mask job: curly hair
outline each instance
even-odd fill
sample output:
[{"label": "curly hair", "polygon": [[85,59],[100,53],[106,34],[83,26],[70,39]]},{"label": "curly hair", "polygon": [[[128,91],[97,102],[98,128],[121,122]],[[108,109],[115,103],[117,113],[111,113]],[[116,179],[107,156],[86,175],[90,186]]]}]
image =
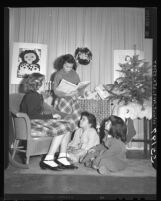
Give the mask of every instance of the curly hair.
[{"label": "curly hair", "polygon": [[31,74],[26,76],[25,80],[23,84],[24,84],[24,90],[25,92],[32,91],[37,91],[42,85],[45,78],[46,77],[42,74],[38,73],[33,73]]},{"label": "curly hair", "polygon": [[62,55],[61,58],[60,56],[58,62],[57,63],[54,67],[57,71],[61,70],[63,67],[64,63],[67,63],[65,62],[72,64],[73,64],[73,70],[76,70],[77,68],[77,64],[74,58],[71,54],[64,54],[66,55]]},{"label": "curly hair", "polygon": [[108,118],[104,119],[101,125],[100,132],[101,138],[102,140],[105,134],[105,125],[107,121],[111,121],[111,125],[112,123],[110,130],[109,129],[108,134],[115,138],[119,139],[123,142],[125,143],[126,142],[127,128],[126,124],[125,123],[120,117],[113,115],[112,115]]},{"label": "curly hair", "polygon": [[33,64],[35,64],[40,60],[38,55],[35,50],[24,50],[26,51],[22,51],[19,56],[22,60],[22,62],[27,63],[24,59],[25,54],[32,53],[34,53],[36,57],[35,61],[33,61]]},{"label": "curly hair", "polygon": [[91,125],[91,127],[96,129],[96,117],[92,114],[86,111],[83,111],[81,114],[81,119],[83,116],[87,117],[88,121]]}]

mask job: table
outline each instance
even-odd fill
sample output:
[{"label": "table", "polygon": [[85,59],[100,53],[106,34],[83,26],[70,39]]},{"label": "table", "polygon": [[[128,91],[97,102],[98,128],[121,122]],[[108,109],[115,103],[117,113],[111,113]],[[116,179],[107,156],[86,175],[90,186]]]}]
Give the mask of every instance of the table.
[{"label": "table", "polygon": [[[143,128],[144,132],[144,138],[142,139],[132,139],[132,142],[144,142],[144,154],[145,158],[149,157],[150,156],[151,148],[151,138],[152,124],[152,120],[149,120],[144,117],[143,119],[143,123],[144,129]],[[150,147],[149,148],[149,152],[148,149],[148,143]]]}]

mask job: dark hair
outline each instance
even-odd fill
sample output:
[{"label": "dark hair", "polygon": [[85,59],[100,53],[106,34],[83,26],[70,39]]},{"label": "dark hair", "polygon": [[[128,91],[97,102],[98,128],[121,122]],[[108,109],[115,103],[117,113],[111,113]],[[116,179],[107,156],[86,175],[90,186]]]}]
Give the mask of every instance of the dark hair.
[{"label": "dark hair", "polygon": [[83,111],[81,114],[81,119],[83,116],[87,117],[88,121],[91,125],[91,127],[96,129],[96,117],[92,114],[86,111]]},{"label": "dark hair", "polygon": [[35,50],[24,50],[26,51],[22,51],[19,56],[22,60],[22,62],[27,63],[24,59],[25,54],[32,53],[34,53],[36,57],[36,58],[33,62],[33,64],[35,64],[40,60],[38,55]]},{"label": "dark hair", "polygon": [[[102,125],[101,126],[100,131],[102,132],[104,132],[104,135],[105,135],[105,130],[103,131],[103,129],[101,128],[105,128],[105,124],[107,121],[111,121],[111,125],[112,124],[110,129],[108,133],[110,135],[115,138],[120,139],[121,139],[121,141],[125,143],[126,142],[127,128],[127,127],[124,121],[120,117],[113,115],[110,116],[110,117],[104,120]],[[103,135],[102,137],[104,137]]]},{"label": "dark hair", "polygon": [[[75,58],[78,62],[80,64],[85,65],[89,64],[92,59],[92,52],[86,47],[84,48],[77,48],[75,51],[75,55],[74,53]],[[83,54],[84,54],[87,56],[87,59],[83,59],[79,56]]]},{"label": "dark hair", "polygon": [[24,85],[24,91],[27,92],[31,90],[32,91],[36,91],[42,86],[43,82],[43,81],[45,78],[46,77],[42,74],[38,73],[33,73],[29,75],[25,78]]},{"label": "dark hair", "polygon": [[100,139],[100,143],[104,142],[103,141],[103,139],[105,135],[105,123],[107,122],[108,118],[104,118],[106,119],[103,119],[100,125],[99,133]]},{"label": "dark hair", "polygon": [[75,60],[73,56],[70,54],[64,54],[66,55],[61,55],[63,56],[59,57],[59,59],[54,67],[55,69],[59,71],[60,70],[62,69],[65,62],[72,64],[73,64],[73,70],[76,70],[77,69],[77,65]]}]

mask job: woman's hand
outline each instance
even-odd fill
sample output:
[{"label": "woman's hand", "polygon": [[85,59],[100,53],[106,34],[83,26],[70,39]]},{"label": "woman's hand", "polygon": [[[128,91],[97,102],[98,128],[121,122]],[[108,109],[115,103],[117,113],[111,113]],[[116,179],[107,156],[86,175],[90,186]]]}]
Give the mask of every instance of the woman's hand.
[{"label": "woman's hand", "polygon": [[74,91],[73,91],[67,94],[67,95],[72,97],[74,99],[78,98],[79,94],[77,90],[76,90]]},{"label": "woman's hand", "polygon": [[52,114],[53,118],[53,119],[60,120],[61,118],[62,117],[58,114]]}]

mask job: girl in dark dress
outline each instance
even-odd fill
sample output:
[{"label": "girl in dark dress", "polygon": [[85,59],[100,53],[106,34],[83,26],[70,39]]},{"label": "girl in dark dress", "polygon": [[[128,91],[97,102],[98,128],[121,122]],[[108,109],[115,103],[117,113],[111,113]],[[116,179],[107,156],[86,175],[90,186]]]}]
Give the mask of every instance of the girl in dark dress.
[{"label": "girl in dark dress", "polygon": [[[52,139],[51,145],[47,154],[44,158],[43,156],[42,159],[40,163],[40,167],[45,169],[46,168],[53,170],[58,170],[66,168],[75,168],[74,166],[70,164],[66,157],[66,153],[67,145],[69,142],[71,134],[70,135],[71,130],[71,126],[69,121],[67,121],[71,118],[71,117],[61,112],[54,110],[51,111],[51,113],[45,114],[43,106],[43,102],[44,102],[42,94],[41,94],[44,90],[44,84],[45,76],[39,73],[32,73],[34,74],[30,74],[24,83],[24,91],[25,89],[26,93],[24,96],[20,105],[20,112],[22,112],[27,113],[31,121],[31,128],[40,132],[43,133],[45,132],[48,136],[53,136],[53,141]],[[55,154],[60,145],[60,152],[58,157],[55,161]],[[67,118],[68,120],[64,121],[60,121],[61,117],[65,120]]]}]

